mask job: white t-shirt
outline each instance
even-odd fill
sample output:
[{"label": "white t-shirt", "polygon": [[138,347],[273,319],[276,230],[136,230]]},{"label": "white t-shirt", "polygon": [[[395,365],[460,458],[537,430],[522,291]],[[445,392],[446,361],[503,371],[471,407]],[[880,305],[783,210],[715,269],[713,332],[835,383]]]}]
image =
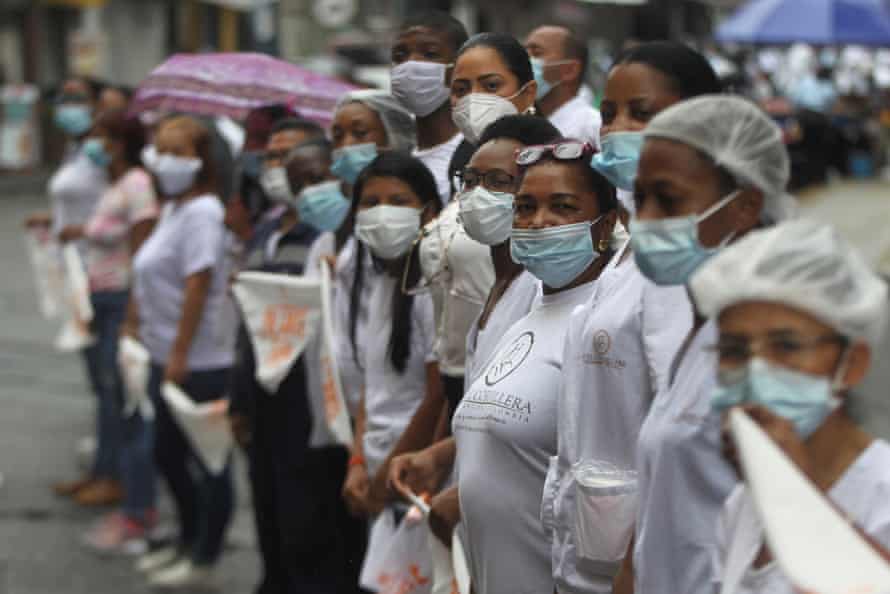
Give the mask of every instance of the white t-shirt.
[{"label": "white t-shirt", "polygon": [[[692,320],[686,290],[681,287],[657,287],[641,274],[632,257],[622,258],[620,252],[602,275],[591,299],[572,314],[566,338],[563,358],[562,387],[558,410],[558,462],[553,460],[544,493],[541,515],[552,518],[551,535],[554,577],[559,593],[609,593],[618,564],[599,551],[585,550],[579,543],[576,525],[598,521],[576,513],[576,483],[571,469],[573,464],[583,461],[606,462],[621,469],[634,470],[638,435],[653,398],[660,387],[664,386],[672,359],[691,327]],[[614,526],[613,531],[630,530],[629,522],[622,526]]]},{"label": "white t-shirt", "polygon": [[[790,584],[775,561],[759,568],[752,567],[764,542],[763,528],[754,503],[744,485],[738,485],[726,502],[717,526],[717,537],[719,549],[717,575],[724,579],[721,594],[795,594],[796,590]],[[890,548],[890,449],[885,441],[877,440],[862,452],[830,489],[827,496],[861,529],[885,548]]]},{"label": "white t-shirt", "polygon": [[475,593],[480,594],[552,594],[554,587],[552,576],[549,540],[541,520],[541,498],[550,457],[555,455],[557,446],[556,407],[561,382],[562,346],[572,310],[588,299],[594,287],[594,282],[542,297],[540,305],[511,327],[500,342],[486,370],[475,381],[458,407],[452,423],[457,449],[456,459],[462,519],[469,543],[469,562]]},{"label": "white t-shirt", "polygon": [[435,350],[441,372],[446,375],[459,377],[464,375],[466,354],[466,339],[471,326],[480,314],[495,277],[489,247],[473,240],[467,235],[458,219],[459,205],[457,201],[452,201],[442,211],[438,217],[426,225],[423,238],[419,248],[419,258],[423,276],[430,284],[435,314],[437,333]]},{"label": "white t-shirt", "polygon": [[448,169],[454,152],[463,140],[462,134],[457,134],[449,140],[427,149],[414,149],[413,155],[427,166],[435,178],[439,194],[443,204],[449,202],[451,198],[451,181],[448,175]]},{"label": "white t-shirt", "polygon": [[[108,178],[106,170],[95,165],[82,151],[79,146],[69,150],[70,155],[48,181],[48,190],[51,206],[53,235],[58,234],[64,227],[74,225],[85,225],[93,214],[101,196],[108,188]],[[85,256],[86,241],[80,240],[75,243],[81,256]]]},{"label": "white t-shirt", "polygon": [[564,137],[582,140],[596,147],[600,147],[600,130],[602,123],[600,112],[580,97],[576,96],[556,110],[549,118],[550,122],[557,128]]},{"label": "white t-shirt", "polygon": [[711,397],[716,384],[717,355],[707,348],[716,344],[718,334],[715,320],[709,320],[699,329],[678,366],[672,384],[658,392],[640,432],[637,456],[639,498],[634,555],[635,591],[639,594],[713,594],[718,577],[714,573],[716,546],[715,526],[723,503],[737,482],[736,474],[721,455],[720,416],[711,410]]},{"label": "white t-shirt", "polygon": [[465,393],[486,367],[498,343],[510,327],[530,312],[542,294],[542,286],[540,280],[524,269],[510,284],[490,313],[484,328],[479,328],[480,313],[471,325],[466,340]]},{"label": "white t-shirt", "polygon": [[363,350],[366,424],[363,443],[367,469],[371,477],[375,474],[406,428],[426,393],[426,364],[436,361],[433,349],[435,338],[432,301],[427,294],[415,295],[411,312],[411,350],[403,373],[398,373],[391,364],[390,355],[391,317],[393,294],[400,289],[400,281],[386,274],[379,274],[374,280],[374,285],[368,305],[370,315],[368,319],[364,342],[360,345]]},{"label": "white t-shirt", "polygon": [[368,304],[374,285],[374,280],[378,274],[374,267],[372,259],[367,248],[363,252],[363,280],[362,289],[358,302],[358,313],[356,321],[355,341],[357,348],[353,349],[350,337],[350,299],[355,276],[358,243],[354,237],[349,237],[337,256],[335,279],[334,313],[335,349],[345,399],[353,416],[357,410],[364,390],[364,364],[361,359],[363,351],[361,347],[364,343],[368,317]]},{"label": "white t-shirt", "polygon": [[227,301],[229,262],[226,253],[225,228],[223,224],[224,210],[218,196],[205,194],[180,204],[169,202],[164,205],[157,226],[134,257],[134,287],[139,306],[140,330],[141,338],[156,364],[165,364],[177,335],[185,294],[186,277],[210,269],[213,275],[199,325],[193,338],[188,357],[188,369],[194,371],[222,368],[230,366],[233,360],[230,332],[233,328],[217,324],[223,317],[221,312]]}]

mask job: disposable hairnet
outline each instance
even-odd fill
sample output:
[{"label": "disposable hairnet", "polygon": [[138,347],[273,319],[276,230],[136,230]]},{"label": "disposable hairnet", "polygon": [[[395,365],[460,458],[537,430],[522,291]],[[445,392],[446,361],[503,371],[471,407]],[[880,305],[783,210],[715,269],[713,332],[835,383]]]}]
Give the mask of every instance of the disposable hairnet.
[{"label": "disposable hairnet", "polygon": [[745,301],[764,301],[780,303],[802,310],[837,330],[839,334],[875,345],[880,342],[888,311],[888,291],[886,283],[871,270],[859,254],[828,225],[801,219],[754,232],[725,248],[700,267],[691,278],[690,287],[699,311],[707,317],[715,316],[728,306]]},{"label": "disposable hairnet", "polygon": [[754,187],[764,194],[764,210],[762,219],[769,222],[777,222],[791,218],[796,214],[796,200],[785,192],[790,175],[790,161],[779,127],[754,104],[742,98],[725,95],[705,95],[675,104],[656,115],[644,130],[645,137],[670,139],[690,146],[705,154],[737,180],[741,185]]},{"label": "disposable hairnet", "polygon": [[346,104],[356,102],[361,103],[378,114],[386,130],[390,149],[409,152],[416,146],[416,129],[414,116],[397,102],[398,101],[385,91],[375,90],[357,90],[345,94],[337,104],[336,111]]}]

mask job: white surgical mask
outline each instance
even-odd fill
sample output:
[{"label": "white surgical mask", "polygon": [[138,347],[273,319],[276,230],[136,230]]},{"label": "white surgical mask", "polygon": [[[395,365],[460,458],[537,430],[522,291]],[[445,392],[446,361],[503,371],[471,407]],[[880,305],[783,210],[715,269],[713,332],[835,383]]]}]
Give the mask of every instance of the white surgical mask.
[{"label": "white surgical mask", "polygon": [[202,166],[202,160],[198,158],[182,157],[166,153],[158,153],[154,145],[149,145],[143,150],[142,157],[143,164],[157,177],[161,192],[166,196],[177,196],[183,193],[193,186],[196,177]]},{"label": "white surgical mask", "polygon": [[454,107],[452,115],[452,120],[470,144],[477,144],[486,128],[494,122],[505,116],[519,114],[518,110],[510,100],[520,94],[526,88],[524,87],[507,99],[496,94],[478,93],[471,93],[461,98]]},{"label": "white surgical mask", "polygon": [[294,203],[294,196],[284,167],[278,166],[264,169],[260,176],[260,184],[264,192],[269,199],[276,202],[285,203],[290,205]]},{"label": "white surgical mask", "polygon": [[500,245],[509,239],[512,231],[514,194],[504,192],[494,192],[485,188],[480,184],[470,190],[458,194],[459,212],[460,220],[468,236],[475,241],[489,246]]},{"label": "white surgical mask", "polygon": [[381,205],[358,211],[355,222],[355,234],[357,238],[367,245],[374,255],[385,260],[392,260],[406,253],[417,236],[419,232],[421,220],[421,210],[413,207],[408,207],[385,205]]},{"label": "white surgical mask", "polygon": [[391,72],[391,93],[399,102],[418,117],[423,117],[427,116],[443,105],[449,99],[450,91],[445,84],[445,74],[447,65],[439,63],[416,61],[407,61],[394,67]]}]

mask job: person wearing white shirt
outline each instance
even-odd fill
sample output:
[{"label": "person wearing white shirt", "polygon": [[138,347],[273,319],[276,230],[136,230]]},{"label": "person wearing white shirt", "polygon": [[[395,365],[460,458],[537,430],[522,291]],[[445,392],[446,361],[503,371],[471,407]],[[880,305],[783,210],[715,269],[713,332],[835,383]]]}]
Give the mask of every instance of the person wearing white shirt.
[{"label": "person wearing white shirt", "polygon": [[558,128],[564,137],[582,140],[594,147],[599,147],[600,127],[602,123],[599,111],[583,99],[580,93],[588,66],[589,54],[586,42],[566,27],[549,25],[544,25],[533,30],[526,39],[524,44],[530,56],[537,86],[537,104],[542,114]]},{"label": "person wearing white shirt", "polygon": [[510,241],[512,257],[543,282],[544,293],[538,306],[506,331],[484,371],[470,387],[453,418],[453,430],[457,451],[456,459],[461,515],[468,544],[470,572],[475,593],[486,594],[505,592],[528,594],[554,591],[549,541],[541,514],[541,498],[549,461],[557,449],[557,403],[561,384],[562,346],[573,309],[590,298],[611,255],[611,236],[617,216],[614,188],[588,165],[592,150],[586,143],[574,140],[521,148],[516,159],[522,171]]}]

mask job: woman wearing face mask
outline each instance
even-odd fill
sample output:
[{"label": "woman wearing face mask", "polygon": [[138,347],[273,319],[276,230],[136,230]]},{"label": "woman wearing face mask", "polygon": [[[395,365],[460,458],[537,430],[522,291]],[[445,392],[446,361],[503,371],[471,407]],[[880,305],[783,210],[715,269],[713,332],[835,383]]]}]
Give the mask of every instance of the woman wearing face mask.
[{"label": "woman wearing face mask", "polygon": [[[519,184],[519,169],[515,157],[517,151],[525,146],[551,143],[560,138],[559,131],[544,118],[516,115],[502,118],[487,128],[480,141],[480,145],[460,176],[461,190],[456,197],[463,229],[470,238],[487,246],[496,275],[482,310],[471,323],[465,346],[466,351],[464,385],[461,396],[483,370],[499,340],[512,325],[528,313],[541,290],[539,281],[511,258],[509,238],[512,229],[514,196]],[[454,462],[454,439],[447,438],[424,450],[394,459],[389,472],[390,483],[400,492],[434,492],[446,481]],[[443,491],[431,500],[431,525],[443,541],[450,544],[452,531],[460,516],[456,485]]]},{"label": "woman wearing face mask", "polygon": [[[720,330],[716,344],[719,383],[712,395],[712,407],[719,413],[739,405],[760,425],[812,481],[859,528],[883,547],[890,545],[890,515],[885,501],[890,483],[890,446],[861,429],[848,413],[851,392],[863,379],[887,321],[887,286],[831,227],[810,221],[798,221],[753,233],[714,257],[695,274],[689,287],[700,312],[716,319]],[[718,528],[719,560],[723,594],[760,593],[791,594],[795,591],[776,563],[765,541],[760,518],[745,485],[738,485],[724,505]],[[729,448],[730,462],[735,462],[734,451]]]},{"label": "woman wearing face mask", "polygon": [[231,517],[234,496],[229,466],[215,476],[202,464],[161,395],[161,383],[167,381],[180,385],[190,398],[198,403],[223,398],[233,355],[217,324],[225,303],[228,277],[225,256],[223,207],[215,192],[215,171],[212,163],[210,130],[189,116],[178,116],[161,122],[153,144],[143,152],[143,161],[154,176],[166,201],[155,229],[134,259],[134,312],[139,324],[138,334],[151,356],[149,391],[155,410],[155,462],[174,496],[180,531],[177,545],[148,555],[140,563],[140,568],[149,573],[152,585],[167,587],[204,583],[210,578],[211,568],[220,555],[226,527]]},{"label": "woman wearing face mask", "polygon": [[664,109],[680,101],[696,96],[721,92],[720,82],[706,58],[684,44],[667,41],[657,41],[640,44],[620,54],[610,68],[600,108],[603,121],[601,132],[601,151],[592,159],[592,166],[606,176],[618,190],[618,197],[623,209],[622,220],[626,226],[628,214],[634,212],[633,189],[643,138],[643,131],[651,118]]},{"label": "woman wearing face mask", "polygon": [[[151,178],[141,166],[141,153],[145,144],[145,132],[139,121],[119,110],[100,113],[84,144],[84,152],[96,166],[104,168],[111,184],[101,197],[93,215],[84,226],[67,226],[59,236],[65,241],[86,240],[86,263],[94,314],[92,327],[98,341],[85,351],[92,375],[100,379],[99,442],[96,476],[123,480],[124,505],[122,512],[109,515],[86,536],[86,543],[102,552],[123,551],[137,552],[145,546],[145,537],[154,520],[154,477],[150,444],[140,418],[123,420],[124,389],[117,362],[118,338],[125,318],[131,277],[131,259],[150,233],[158,214],[158,205]],[[112,488],[98,486],[78,492],[76,500],[82,503],[104,502]]]},{"label": "woman wearing face mask", "polygon": [[573,309],[589,299],[611,255],[610,239],[617,215],[614,188],[588,165],[593,149],[584,143],[570,140],[527,147],[516,153],[522,180],[515,199],[515,212],[510,246],[512,257],[543,282],[544,294],[539,305],[505,332],[486,367],[467,392],[454,417],[453,428],[456,443],[460,508],[468,545],[470,570],[475,591],[481,594],[500,592],[535,593],[554,591],[548,538],[541,520],[541,496],[550,457],[557,452],[556,406],[562,363],[562,344]]},{"label": "woman wearing face mask", "polygon": [[[676,104],[657,115],[647,126],[635,187],[637,213],[630,222],[631,246],[639,271],[659,285],[684,286],[696,268],[730,242],[761,225],[788,218],[795,201],[784,193],[789,174],[789,161],[779,128],[754,105],[737,97],[707,95]],[[711,592],[713,588],[714,525],[719,508],[735,483],[735,476],[719,455],[719,419],[710,411],[710,398],[714,383],[712,373],[714,356],[707,347],[716,341],[716,325],[695,312],[691,331],[673,363],[666,386],[660,390],[641,429],[637,452],[640,508],[637,514],[635,540],[617,582],[616,591],[644,593]]]},{"label": "woman wearing face mask", "polygon": [[435,177],[441,200],[445,203],[451,198],[451,180],[449,174],[449,165],[457,148],[463,139],[453,122],[449,98],[450,92],[446,83],[446,72],[449,65],[453,64],[456,54],[468,36],[463,24],[446,12],[430,11],[408,17],[402,24],[391,52],[393,67],[391,73],[391,93],[398,101],[416,116],[417,132],[417,147],[413,154],[427,166]]},{"label": "woman wearing face mask", "polygon": [[[609,592],[633,529],[634,478],[637,435],[658,389],[665,384],[670,363],[691,325],[690,309],[683,287],[658,288],[650,283],[635,264],[626,238],[617,246],[618,254],[598,285],[594,298],[575,312],[566,338],[562,387],[559,404],[559,455],[551,467],[543,500],[543,515],[550,519],[554,576],[559,592]],[[609,74],[603,102],[605,117],[603,151],[592,158],[592,166],[613,182],[626,203],[636,172],[643,131],[651,114],[683,99],[718,87],[718,82],[706,60],[688,47],[672,42],[645,43],[618,57]],[[623,498],[629,514],[601,513],[604,505],[619,505],[614,485],[623,479]],[[596,482],[612,481],[607,497]],[[598,542],[589,536],[589,526],[604,537]],[[618,145],[631,149],[624,153],[615,150]]]}]

